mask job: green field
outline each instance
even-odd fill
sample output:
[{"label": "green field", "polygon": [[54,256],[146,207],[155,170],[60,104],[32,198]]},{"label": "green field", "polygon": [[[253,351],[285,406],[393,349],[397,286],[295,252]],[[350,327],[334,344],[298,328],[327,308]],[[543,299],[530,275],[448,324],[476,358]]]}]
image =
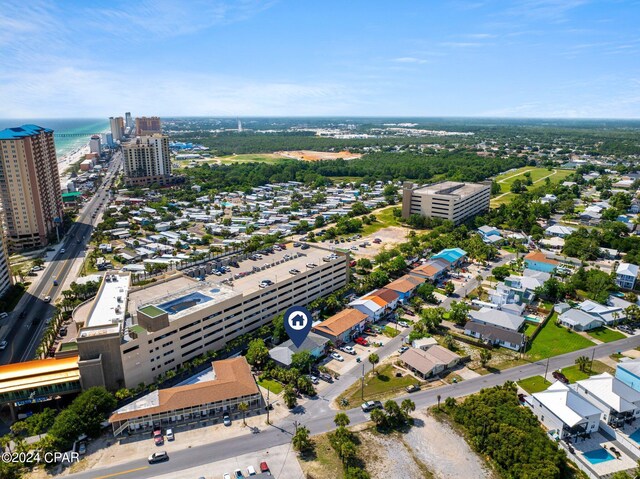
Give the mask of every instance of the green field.
[{"label": "green field", "polygon": [[579,369],[578,365],[567,367],[560,371],[568,378],[569,382],[573,383],[580,380],[586,379],[593,375],[600,374],[605,372],[614,373],[614,369],[605,364],[598,360],[594,360],[591,369],[588,369],[584,372]]},{"label": "green field", "polygon": [[590,347],[596,345],[593,342],[574,332],[556,324],[557,316],[555,312],[543,327],[532,343],[527,353],[529,359],[534,361]]},{"label": "green field", "polygon": [[495,179],[500,185],[503,196],[496,197],[491,200],[491,207],[495,208],[502,204],[510,202],[516,194],[510,192],[511,186],[516,179],[525,180],[524,172],[531,172],[531,178],[535,186],[539,186],[543,183],[543,179],[548,176],[552,183],[559,183],[572,173],[570,170],[556,170],[550,171],[546,168],[528,167],[524,167],[517,170],[499,175]]},{"label": "green field", "polygon": [[374,223],[367,225],[363,225],[362,235],[365,236],[372,234],[384,228],[391,226],[400,226],[397,220],[393,215],[393,208],[396,206],[391,206],[380,210],[374,213],[378,220]]},{"label": "green field", "polygon": [[257,381],[260,386],[264,388],[269,390],[272,393],[276,395],[282,392],[283,388],[282,384],[274,380],[268,379],[265,379]]},{"label": "green field", "polygon": [[396,337],[399,333],[399,331],[392,327],[387,325],[387,326],[384,327],[383,333],[384,335],[389,337],[392,338]]},{"label": "green field", "polygon": [[606,343],[626,338],[626,336],[620,332],[605,327],[601,327],[587,332],[588,335],[596,339]]},{"label": "green field", "polygon": [[531,394],[543,391],[547,389],[551,383],[547,381],[541,376],[535,376],[517,381],[518,385],[528,393]]},{"label": "green field", "polygon": [[223,164],[247,163],[256,162],[272,163],[276,163],[283,160],[283,158],[274,154],[264,153],[266,154],[245,154],[226,156],[218,157],[210,161],[214,164],[218,159]]},{"label": "green field", "polygon": [[[417,379],[409,374],[403,373],[402,377],[396,377],[396,370],[391,363],[376,367],[376,373],[372,372],[369,362],[365,367],[370,371],[365,375],[364,394],[364,401],[389,397],[399,392],[406,393],[405,388],[410,385],[420,383]],[[337,401],[339,405],[341,399],[346,398],[348,402],[347,408],[351,408],[359,405],[362,401],[362,390],[361,381],[358,380],[339,396]]]}]

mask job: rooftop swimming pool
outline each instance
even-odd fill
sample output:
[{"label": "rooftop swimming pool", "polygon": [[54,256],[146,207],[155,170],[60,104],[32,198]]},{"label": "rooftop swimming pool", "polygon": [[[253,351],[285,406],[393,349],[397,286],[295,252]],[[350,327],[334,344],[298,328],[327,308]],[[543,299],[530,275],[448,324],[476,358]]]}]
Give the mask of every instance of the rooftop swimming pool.
[{"label": "rooftop swimming pool", "polygon": [[194,292],[159,305],[158,307],[170,314],[176,314],[181,311],[185,310],[199,304],[205,303],[213,299],[199,292]]},{"label": "rooftop swimming pool", "polygon": [[637,430],[629,436],[632,440],[639,444],[640,444],[640,429]]},{"label": "rooftop swimming pool", "polygon": [[607,450],[603,448],[599,448],[594,450],[585,452],[583,454],[586,459],[592,464],[597,464],[608,461],[614,459],[614,456],[607,451]]}]

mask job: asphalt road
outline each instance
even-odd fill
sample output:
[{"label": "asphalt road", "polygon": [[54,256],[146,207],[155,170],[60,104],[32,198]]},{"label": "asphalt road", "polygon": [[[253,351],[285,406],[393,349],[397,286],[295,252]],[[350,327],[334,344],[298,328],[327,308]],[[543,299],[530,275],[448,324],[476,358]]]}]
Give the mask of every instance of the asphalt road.
[{"label": "asphalt road", "polygon": [[[212,442],[172,453],[169,461],[150,466],[145,458],[138,458],[116,466],[78,473],[66,476],[75,479],[102,479],[122,476],[126,479],[147,479],[163,474],[168,474],[265,449],[290,442],[294,428],[294,421],[309,428],[312,434],[320,434],[334,429],[333,419],[337,411],[328,407],[330,400],[359,378],[361,366],[358,364],[321,396],[306,403],[304,410],[300,410],[273,426],[265,426],[260,433],[244,435],[224,440],[216,441],[212,437]],[[640,335],[613,342],[602,344],[585,350],[581,350],[544,360],[463,381],[459,383],[423,391],[399,397],[398,402],[409,396],[415,403],[417,408],[421,409],[435,405],[439,395],[442,402],[448,397],[462,397],[477,392],[482,389],[502,384],[509,380],[514,381],[535,375],[543,375],[548,372],[575,364],[575,360],[578,356],[601,357],[640,346]],[[357,407],[348,411],[352,426],[367,421],[368,417]],[[383,347],[391,349],[396,348],[400,343],[400,335]],[[156,451],[149,440],[149,453]],[[383,353],[382,347],[378,352]]]},{"label": "asphalt road", "polygon": [[[92,198],[84,207],[76,221],[70,228],[61,242],[62,248],[66,249],[65,254],[58,252],[53,260],[39,275],[35,288],[25,294],[7,320],[13,323],[5,339],[10,343],[5,350],[0,352],[0,364],[26,361],[32,359],[39,344],[43,332],[46,327],[46,319],[53,316],[54,308],[53,304],[59,295],[65,280],[70,273],[75,259],[84,255],[85,246],[90,239],[95,219],[92,214],[97,214],[104,207],[101,203],[109,195],[106,185],[111,182],[122,163],[122,154],[118,152],[111,161],[102,183]],[[51,303],[45,303],[43,298],[51,295]],[[26,315],[23,319],[19,319],[19,315],[23,310]],[[59,286],[53,286],[53,279],[58,280]]]}]

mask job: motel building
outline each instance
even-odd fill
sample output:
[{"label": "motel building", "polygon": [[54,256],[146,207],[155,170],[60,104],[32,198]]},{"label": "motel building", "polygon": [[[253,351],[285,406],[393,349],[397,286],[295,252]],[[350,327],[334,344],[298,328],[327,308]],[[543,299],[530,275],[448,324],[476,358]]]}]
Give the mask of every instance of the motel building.
[{"label": "motel building", "polygon": [[0,407],[6,407],[10,409],[12,421],[18,420],[22,408],[31,410],[35,404],[44,407],[56,407],[58,401],[69,395],[75,395],[81,392],[80,375],[77,356],[58,359],[42,359],[4,365],[0,366]]}]

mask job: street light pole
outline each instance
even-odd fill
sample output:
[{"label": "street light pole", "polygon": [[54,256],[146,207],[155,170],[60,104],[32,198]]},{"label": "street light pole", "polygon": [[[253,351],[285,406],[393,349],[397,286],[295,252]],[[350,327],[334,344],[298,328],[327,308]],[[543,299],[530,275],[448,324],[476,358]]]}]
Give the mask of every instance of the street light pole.
[{"label": "street light pole", "polygon": [[268,385],[267,388],[268,393],[267,400],[267,424],[270,424],[269,410],[270,408],[270,389]]},{"label": "street light pole", "polygon": [[361,397],[363,401],[364,399],[364,383],[365,365],[363,360],[362,363],[362,368],[361,387]]}]

